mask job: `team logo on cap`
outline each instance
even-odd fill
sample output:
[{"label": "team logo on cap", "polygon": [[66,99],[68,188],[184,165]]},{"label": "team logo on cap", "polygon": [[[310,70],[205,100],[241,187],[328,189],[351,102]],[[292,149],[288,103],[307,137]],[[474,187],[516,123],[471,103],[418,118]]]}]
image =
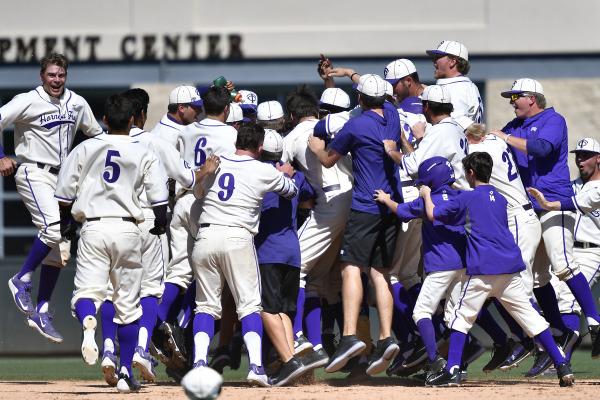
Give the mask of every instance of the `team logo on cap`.
[{"label": "team logo on cap", "polygon": [[517,80],[515,80],[512,85],[512,89],[513,88],[516,86],[517,82]]},{"label": "team logo on cap", "polygon": [[196,88],[195,92],[198,97],[200,97],[200,93],[198,89]]},{"label": "team logo on cap", "polygon": [[589,142],[585,139],[582,139],[578,141],[577,146],[578,148],[582,148],[586,146],[588,143]]},{"label": "team logo on cap", "polygon": [[438,46],[438,48],[442,46],[446,41],[444,41],[446,40],[442,41],[438,44],[437,48]]},{"label": "team logo on cap", "polygon": [[389,71],[390,70],[386,67],[384,70],[384,78],[387,78]]},{"label": "team logo on cap", "polygon": [[252,103],[256,101],[257,99],[256,95],[254,93],[250,93],[247,95],[247,99],[251,102],[252,102]]}]

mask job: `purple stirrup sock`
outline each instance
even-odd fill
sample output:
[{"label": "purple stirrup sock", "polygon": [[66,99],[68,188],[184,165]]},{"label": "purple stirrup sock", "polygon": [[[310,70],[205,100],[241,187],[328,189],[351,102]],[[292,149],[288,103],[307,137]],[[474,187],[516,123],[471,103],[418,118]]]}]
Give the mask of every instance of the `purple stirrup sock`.
[{"label": "purple stirrup sock", "polygon": [[578,314],[574,313],[565,313],[560,315],[564,323],[567,327],[568,328],[574,331],[580,332],[580,317]]},{"label": "purple stirrup sock", "polygon": [[196,295],[196,285],[191,285],[187,290],[183,298],[182,303],[182,312],[178,322],[179,326],[185,329],[193,317],[193,315],[196,305],[195,301]]},{"label": "purple stirrup sock", "polygon": [[322,344],[321,331],[321,302],[319,297],[307,297],[305,301],[305,316],[304,318],[307,332],[306,332],[308,340],[314,346]]},{"label": "purple stirrup sock", "polygon": [[180,293],[180,287],[172,283],[167,282],[162,296],[158,311],[158,318],[161,322],[169,320],[169,312],[176,300]]},{"label": "purple stirrup sock", "polygon": [[90,299],[82,298],[77,301],[75,305],[75,313],[80,323],[83,323],[83,321],[88,315],[95,316],[96,314],[96,310],[94,302]]},{"label": "purple stirrup sock", "polygon": [[460,367],[462,358],[463,350],[467,339],[467,335],[463,333],[458,331],[452,330],[450,336],[448,358],[446,369],[449,371],[451,371],[453,367]]},{"label": "purple stirrup sock", "polygon": [[305,289],[300,287],[298,291],[297,302],[297,308],[295,317],[293,323],[294,338],[296,338],[299,332],[303,331],[303,317],[304,313],[305,295]]},{"label": "purple stirrup sock", "polygon": [[583,312],[587,317],[595,319],[600,324],[600,316],[595,306],[595,303],[588,283],[584,275],[581,272],[570,279],[565,281],[574,296],[579,304]]},{"label": "purple stirrup sock", "polygon": [[139,331],[139,326],[137,321],[132,323],[118,326],[117,330],[120,347],[120,367],[126,367],[130,377],[134,376],[131,367],[133,357],[137,343]]},{"label": "purple stirrup sock", "polygon": [[421,336],[423,342],[426,348],[429,360],[434,361],[437,353],[437,349],[436,340],[434,329],[431,319],[427,318],[421,318],[417,323],[417,327]]},{"label": "purple stirrup sock", "polygon": [[29,252],[24,264],[22,266],[17,276],[20,279],[27,273],[35,271],[38,266],[44,259],[48,255],[52,248],[47,245],[41,241],[38,237],[36,237]]},{"label": "purple stirrup sock", "polygon": [[543,312],[544,316],[551,326],[562,331],[566,331],[566,327],[564,324],[560,315],[555,291],[550,283],[549,283],[541,287],[533,289],[535,297],[539,306]]},{"label": "purple stirrup sock", "polygon": [[106,339],[110,339],[114,343],[116,338],[117,332],[117,324],[113,320],[115,315],[115,311],[114,304],[110,301],[104,301],[100,308],[101,319],[103,344]]},{"label": "purple stirrup sock", "polygon": [[148,351],[149,340],[152,336],[153,331],[156,324],[157,319],[158,305],[158,298],[151,296],[147,297],[143,297],[140,301],[142,309],[142,315],[139,321],[139,328],[145,328],[148,335],[148,340],[146,340],[144,351]]},{"label": "purple stirrup sock", "polygon": [[534,336],[548,354],[554,363],[555,366],[560,363],[566,362],[566,359],[558,348],[555,342],[551,332],[549,328],[548,328],[536,336]]}]

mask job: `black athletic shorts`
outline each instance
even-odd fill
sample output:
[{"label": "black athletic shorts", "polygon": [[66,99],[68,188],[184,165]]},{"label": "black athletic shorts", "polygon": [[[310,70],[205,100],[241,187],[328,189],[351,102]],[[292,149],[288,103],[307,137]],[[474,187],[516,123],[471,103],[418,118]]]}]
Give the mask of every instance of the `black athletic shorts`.
[{"label": "black athletic shorts", "polygon": [[261,284],[262,288],[261,295],[263,311],[273,314],[284,313],[293,318],[296,312],[296,306],[300,280],[300,268],[284,264],[260,264]]},{"label": "black athletic shorts", "polygon": [[351,210],[344,233],[340,256],[340,262],[363,267],[391,268],[396,242],[397,233],[400,225],[398,218],[394,214],[390,213],[385,215],[367,213],[354,210]]}]

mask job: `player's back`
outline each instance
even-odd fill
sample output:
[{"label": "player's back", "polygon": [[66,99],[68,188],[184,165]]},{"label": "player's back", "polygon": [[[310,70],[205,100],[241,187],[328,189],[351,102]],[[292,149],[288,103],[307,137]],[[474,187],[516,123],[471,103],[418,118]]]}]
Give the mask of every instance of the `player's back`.
[{"label": "player's back", "polygon": [[182,130],[178,140],[179,149],[182,156],[190,165],[198,167],[204,164],[206,158],[214,154],[218,156],[235,152],[235,146],[237,135],[237,131],[232,127],[214,119],[206,118],[201,121],[188,125]]},{"label": "player's back", "polygon": [[267,192],[274,191],[284,195],[295,196],[297,190],[292,181],[287,178],[273,166],[254,159],[249,156],[232,154],[228,154],[220,157],[220,165],[215,175],[203,184],[207,189],[207,194],[202,200],[202,212],[200,216],[200,224],[210,224],[241,227],[248,229],[253,235],[257,233],[261,207],[263,198]]},{"label": "player's back", "polygon": [[[149,152],[144,145],[127,136],[121,135],[103,135],[88,140],[76,147],[61,170],[59,181],[63,174],[78,174],[76,197],[73,207],[73,214],[76,220],[83,221],[88,218],[107,217],[132,217],[139,221],[145,220],[141,209],[140,196],[145,189],[149,191],[148,196],[152,203],[156,204],[166,200],[167,194],[165,185],[166,179],[158,167],[158,160]],[[57,190],[57,198],[61,192],[60,186]]]},{"label": "player's back", "polygon": [[510,207],[524,206],[529,204],[529,200],[520,177],[518,168],[514,160],[512,153],[504,141],[493,135],[487,135],[482,142],[474,144],[469,144],[469,153],[478,152],[486,152],[492,157],[493,163],[493,167],[490,182],[506,199]]},{"label": "player's back", "polygon": [[451,116],[465,129],[470,123],[463,118],[466,117],[476,123],[483,123],[483,102],[477,86],[467,76],[459,76],[459,77],[440,79],[437,80],[436,84],[442,86],[449,91],[454,110]]},{"label": "player's back", "polygon": [[178,145],[178,139],[181,132],[185,129],[186,125],[182,125],[171,118],[166,113],[151,131],[152,135],[156,136],[169,143],[175,147]]}]

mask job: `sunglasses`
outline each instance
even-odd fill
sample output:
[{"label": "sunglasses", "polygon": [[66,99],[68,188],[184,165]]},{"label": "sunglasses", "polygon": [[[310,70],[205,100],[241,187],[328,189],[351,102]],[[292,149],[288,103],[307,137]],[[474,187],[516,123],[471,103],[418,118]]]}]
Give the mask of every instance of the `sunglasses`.
[{"label": "sunglasses", "polygon": [[527,93],[514,93],[516,94],[512,94],[510,98],[512,102],[514,102],[518,99],[522,97],[528,97],[531,95]]}]

